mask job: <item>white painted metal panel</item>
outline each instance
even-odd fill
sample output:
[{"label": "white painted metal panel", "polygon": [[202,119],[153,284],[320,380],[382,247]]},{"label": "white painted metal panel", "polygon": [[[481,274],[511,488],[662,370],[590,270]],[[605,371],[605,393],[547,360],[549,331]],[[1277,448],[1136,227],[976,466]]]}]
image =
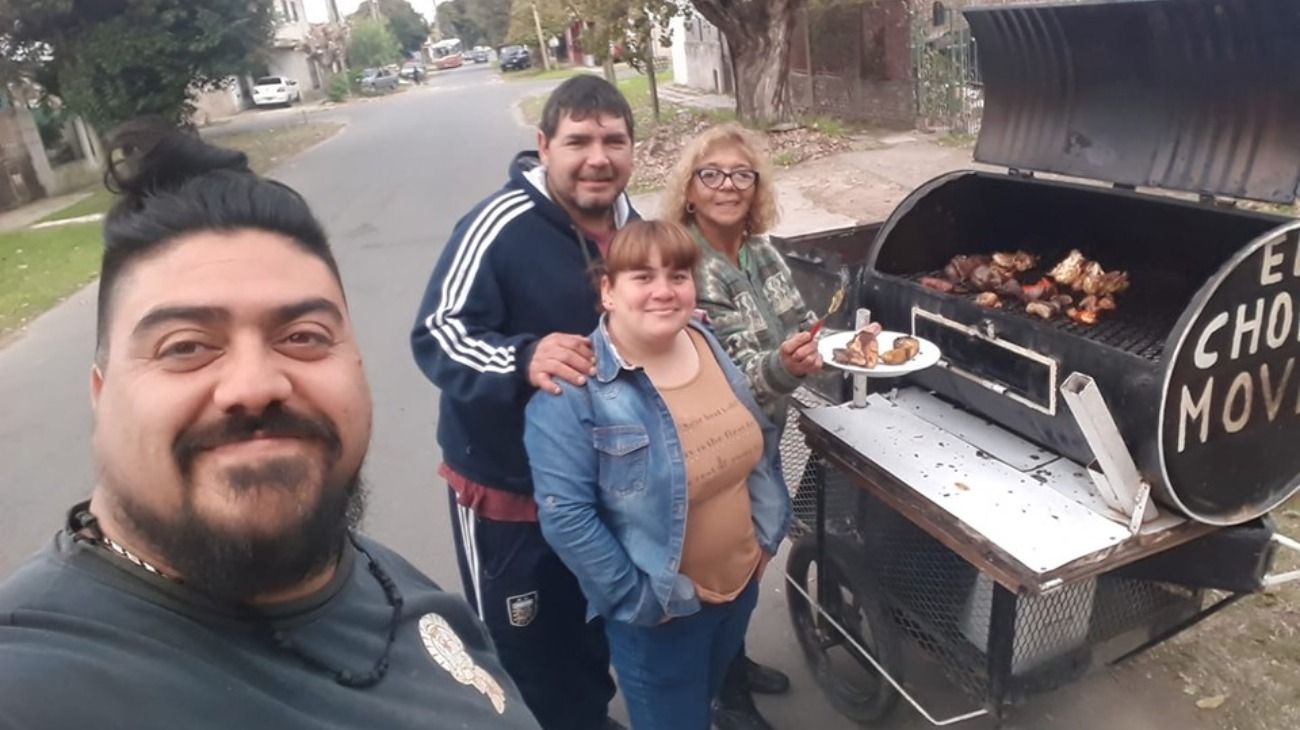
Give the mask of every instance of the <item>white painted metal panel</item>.
[{"label": "white painted metal panel", "polygon": [[[872,394],[865,409],[844,405],[810,409],[803,414],[937,507],[969,531],[979,535],[1030,570],[1041,575],[1113,548],[1130,538],[1127,528],[1111,515],[1083,466],[1061,457],[1027,473],[917,415],[916,401],[910,395],[901,405],[879,394]],[[1154,534],[1182,523],[1183,519],[1167,515],[1143,527],[1142,534]],[[983,427],[1003,431],[999,438],[1019,438],[987,422]],[[1038,448],[1024,442],[1019,448]]]}]

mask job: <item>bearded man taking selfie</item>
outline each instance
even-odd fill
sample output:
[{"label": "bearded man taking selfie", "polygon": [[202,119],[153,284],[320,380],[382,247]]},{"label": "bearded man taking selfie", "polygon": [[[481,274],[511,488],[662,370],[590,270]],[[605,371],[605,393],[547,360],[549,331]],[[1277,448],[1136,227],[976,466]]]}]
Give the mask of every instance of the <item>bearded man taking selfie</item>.
[{"label": "bearded man taking selfie", "polygon": [[497,660],[486,631],[460,599],[444,593],[405,560],[354,531],[363,509],[361,470],[371,434],[371,399],[339,274],[322,228],[297,192],[249,172],[244,154],[207,145],[190,135],[146,119],[111,134],[110,179],[121,196],[105,220],[96,350],[90,381],[98,478],[89,501],[75,506],[51,544],[0,586],[0,728],[536,728],[535,721]]}]

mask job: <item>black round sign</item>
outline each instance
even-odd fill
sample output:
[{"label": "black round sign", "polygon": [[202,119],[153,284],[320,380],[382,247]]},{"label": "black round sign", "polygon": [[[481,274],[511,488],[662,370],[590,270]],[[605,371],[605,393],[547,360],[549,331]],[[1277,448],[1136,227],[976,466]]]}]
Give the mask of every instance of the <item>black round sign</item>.
[{"label": "black round sign", "polygon": [[1175,345],[1166,349],[1166,378],[1162,398],[1160,433],[1162,472],[1171,496],[1188,515],[1209,524],[1237,524],[1266,513],[1300,489],[1300,222],[1278,228],[1247,246],[1219,270],[1200,291],[1174,331]]}]

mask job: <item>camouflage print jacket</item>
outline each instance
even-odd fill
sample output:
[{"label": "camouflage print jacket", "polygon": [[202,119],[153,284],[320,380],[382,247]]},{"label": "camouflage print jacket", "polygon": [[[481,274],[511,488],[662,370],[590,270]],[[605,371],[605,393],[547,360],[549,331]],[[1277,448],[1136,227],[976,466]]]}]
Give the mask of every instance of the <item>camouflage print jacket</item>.
[{"label": "camouflage print jacket", "polygon": [[816,315],[808,309],[794,284],[789,268],[767,235],[751,236],[742,246],[741,269],[704,240],[698,229],[692,226],[692,231],[703,252],[695,272],[698,306],[706,312],[717,338],[746,377],[759,405],[778,427],[784,424],[790,394],[801,385],[802,379],[789,373],[781,362],[779,348],[783,341],[802,326],[815,320]]}]

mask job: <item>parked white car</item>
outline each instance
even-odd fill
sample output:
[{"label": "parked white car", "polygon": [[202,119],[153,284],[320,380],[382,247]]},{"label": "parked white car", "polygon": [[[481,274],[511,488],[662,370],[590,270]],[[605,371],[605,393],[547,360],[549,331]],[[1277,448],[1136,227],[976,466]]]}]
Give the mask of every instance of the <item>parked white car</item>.
[{"label": "parked white car", "polygon": [[287,106],[302,100],[301,91],[297,81],[291,78],[282,76],[269,76],[258,78],[253,87],[253,101],[255,105],[260,106],[283,105]]}]

